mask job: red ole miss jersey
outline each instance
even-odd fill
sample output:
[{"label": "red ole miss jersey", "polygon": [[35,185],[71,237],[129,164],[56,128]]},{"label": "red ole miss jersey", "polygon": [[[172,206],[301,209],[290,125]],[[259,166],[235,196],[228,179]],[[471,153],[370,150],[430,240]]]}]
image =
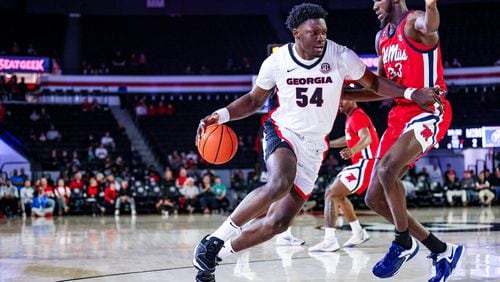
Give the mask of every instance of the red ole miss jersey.
[{"label": "red ole miss jersey", "polygon": [[[439,42],[434,46],[430,47],[417,42],[406,36],[404,29],[408,16],[415,11],[409,11],[399,22],[395,30],[391,35],[389,32],[389,24],[386,25],[379,35],[378,53],[382,58],[384,68],[387,78],[405,87],[419,88],[439,86],[444,92],[447,89],[444,81],[440,47]],[[396,98],[396,103],[415,103],[403,98]]]},{"label": "red ole miss jersey", "polygon": [[367,159],[372,159],[376,157],[376,154],[379,143],[379,138],[375,128],[372,122],[365,112],[360,108],[355,108],[349,117],[347,116],[345,124],[345,133],[347,145],[350,149],[351,148],[356,145],[360,140],[358,133],[362,128],[368,128],[371,136],[372,141],[370,145],[365,148],[361,151],[354,154],[351,158],[353,164],[358,162],[360,158]]}]

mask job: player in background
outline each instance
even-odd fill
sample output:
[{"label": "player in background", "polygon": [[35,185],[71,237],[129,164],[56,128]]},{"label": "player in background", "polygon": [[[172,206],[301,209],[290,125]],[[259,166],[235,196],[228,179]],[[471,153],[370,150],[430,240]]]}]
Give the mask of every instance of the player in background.
[{"label": "player in background", "polygon": [[[268,173],[267,183],[248,194],[227,219],[215,232],[204,237],[197,246],[194,253],[193,264],[199,270],[196,279],[200,281],[215,281],[214,271],[218,261],[228,255],[264,242],[285,231],[312,192],[324,154],[328,149],[326,138],[331,130],[337,113],[344,80],[355,80],[364,87],[387,97],[412,99],[424,109],[430,112],[432,103],[439,102],[437,95],[437,88],[412,89],[408,90],[397,84],[372,73],[353,51],[332,41],[327,39],[326,12],[321,6],[305,3],[293,7],[289,14],[286,23],[294,38],[294,42],[281,47],[263,62],[253,89],[224,108],[218,110],[202,119],[199,125],[196,139],[198,143],[207,126],[216,123],[221,124],[246,117],[260,109],[276,87],[278,103],[274,105],[269,118],[265,123],[265,156]],[[242,230],[241,226],[267,211],[266,216],[254,220]]]},{"label": "player in background", "polygon": [[[409,11],[404,0],[374,0],[373,9],[381,23],[381,29],[376,37],[376,49],[379,56],[378,74],[408,88],[440,87],[439,103],[433,106],[433,113],[426,112],[414,103],[406,99],[395,98],[395,104],[388,115],[388,128],[381,138],[377,156],[378,160],[365,199],[369,207],[395,225],[395,238],[388,252],[372,269],[373,274],[380,278],[387,278],[395,275],[399,272],[402,265],[415,256],[419,248],[416,238],[431,251],[430,257],[435,268],[435,275],[428,281],[446,281],[456,267],[464,253],[464,246],[444,242],[425,229],[408,211],[406,205],[405,191],[400,178],[414,162],[434,146],[443,137],[450,125],[452,113],[450,104],[444,97],[447,88],[444,82],[438,31],[440,19],[436,0],[425,0],[425,11]],[[373,91],[354,90],[344,95],[344,99],[369,100],[375,97]]]},{"label": "player in background", "polygon": [[361,195],[368,187],[372,170],[374,166],[376,151],[378,147],[379,141],[378,135],[372,121],[362,109],[358,107],[356,102],[352,101],[342,100],[339,108],[342,113],[346,115],[345,128],[345,136],[330,141],[330,147],[335,148],[341,148],[346,147],[339,153],[343,159],[351,159],[352,165],[346,167],[340,172],[325,193],[325,204],[324,208],[325,226],[324,240],[316,245],[309,248],[309,252],[333,252],[341,249],[335,235],[335,224],[337,220],[340,206],[351,227],[352,235],[348,241],[343,244],[343,247],[353,247],[363,243],[370,238],[366,230],[362,228],[357,218],[352,204],[347,196],[354,193]]}]

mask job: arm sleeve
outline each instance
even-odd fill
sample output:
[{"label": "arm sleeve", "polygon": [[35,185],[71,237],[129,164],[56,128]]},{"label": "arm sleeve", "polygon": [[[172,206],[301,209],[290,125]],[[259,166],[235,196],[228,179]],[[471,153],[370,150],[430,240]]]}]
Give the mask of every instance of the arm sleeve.
[{"label": "arm sleeve", "polygon": [[265,90],[269,90],[276,86],[276,72],[277,68],[276,61],[276,55],[272,53],[262,64],[259,73],[256,80],[256,85],[261,88]]},{"label": "arm sleeve", "polygon": [[341,54],[342,60],[344,64],[345,68],[345,79],[348,80],[359,80],[363,76],[366,69],[366,66],[356,54],[351,50],[347,48],[345,48],[345,49]]}]

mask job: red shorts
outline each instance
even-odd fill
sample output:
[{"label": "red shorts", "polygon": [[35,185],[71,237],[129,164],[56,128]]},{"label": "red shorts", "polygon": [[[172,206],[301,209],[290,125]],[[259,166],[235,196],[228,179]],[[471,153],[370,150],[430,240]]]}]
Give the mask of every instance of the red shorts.
[{"label": "red shorts", "polygon": [[360,195],[368,188],[370,181],[373,168],[375,163],[375,159],[361,159],[354,164],[346,167],[337,175],[337,179],[339,179],[351,192],[351,194],[355,193]]},{"label": "red shorts", "polygon": [[441,140],[446,133],[450,125],[452,117],[452,111],[450,103],[446,99],[442,98],[443,104],[443,109],[441,112],[429,113],[424,111],[416,103],[402,104],[397,104],[390,110],[388,118],[388,127],[381,138],[376,158],[381,159],[389,149],[401,135],[413,129],[416,138],[422,147],[422,155],[431,149],[437,143]]}]

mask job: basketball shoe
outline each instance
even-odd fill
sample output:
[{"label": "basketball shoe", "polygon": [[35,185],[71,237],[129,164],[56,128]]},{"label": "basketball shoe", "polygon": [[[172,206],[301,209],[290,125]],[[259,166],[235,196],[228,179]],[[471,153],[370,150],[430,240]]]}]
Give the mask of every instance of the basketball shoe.
[{"label": "basketball shoe", "polygon": [[362,229],[361,232],[354,234],[350,237],[348,241],[346,241],[343,245],[343,247],[354,247],[363,243],[370,239],[370,237],[369,235],[365,229]]},{"label": "basketball shoe", "polygon": [[432,262],[435,268],[435,275],[428,282],[436,282],[441,281],[446,282],[451,275],[452,272],[459,263],[464,253],[464,247],[461,245],[457,245],[446,243],[447,248],[445,252],[441,253],[432,253],[427,257],[432,259]]},{"label": "basketball shoe", "polygon": [[334,252],[339,250],[340,248],[337,239],[333,238],[334,239],[326,239],[319,243],[313,246],[308,249],[309,252]]},{"label": "basketball shoe", "polygon": [[380,261],[376,263],[372,270],[372,272],[376,277],[381,278],[388,278],[398,274],[403,264],[405,263],[416,255],[419,249],[419,246],[416,240],[411,236],[412,244],[411,249],[406,249],[401,246],[395,242],[393,242],[387,253]]},{"label": "basketball shoe", "polygon": [[297,246],[304,245],[305,243],[305,241],[297,238],[291,235],[286,235],[282,233],[277,236],[275,244],[279,246]]},{"label": "basketball shoe", "polygon": [[222,260],[216,256],[224,245],[224,241],[215,237],[208,238],[210,235],[206,235],[200,242],[195,249],[194,253],[193,264],[198,270],[203,271],[209,271],[213,273],[218,262]]}]

